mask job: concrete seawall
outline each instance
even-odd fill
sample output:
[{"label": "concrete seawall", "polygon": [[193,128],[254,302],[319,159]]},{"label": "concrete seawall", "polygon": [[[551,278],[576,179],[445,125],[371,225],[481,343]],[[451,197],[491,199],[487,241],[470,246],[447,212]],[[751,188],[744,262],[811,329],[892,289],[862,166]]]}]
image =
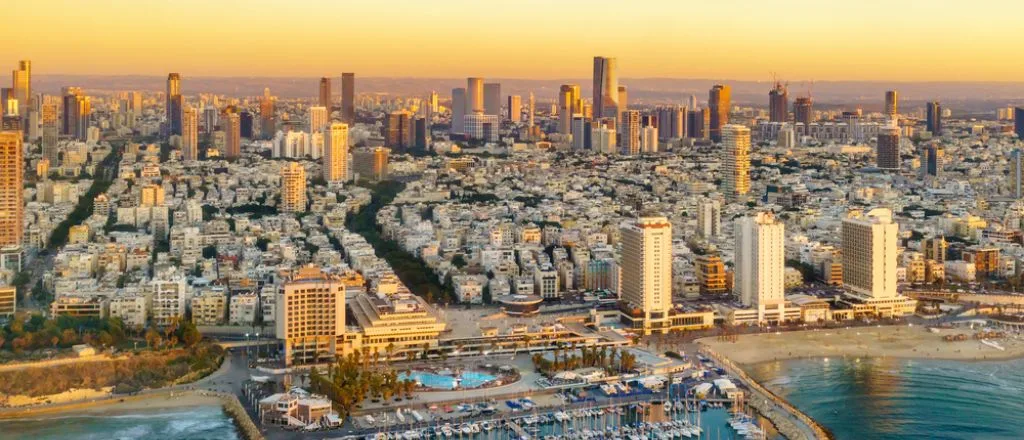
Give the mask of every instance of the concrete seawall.
[{"label": "concrete seawall", "polygon": [[831,440],[835,437],[825,428],[813,419],[796,408],[787,401],[761,385],[730,360],[703,345],[699,353],[711,358],[731,375],[737,378],[749,387],[751,394],[747,399],[748,404],[760,414],[772,422],[778,431],[789,440]]}]

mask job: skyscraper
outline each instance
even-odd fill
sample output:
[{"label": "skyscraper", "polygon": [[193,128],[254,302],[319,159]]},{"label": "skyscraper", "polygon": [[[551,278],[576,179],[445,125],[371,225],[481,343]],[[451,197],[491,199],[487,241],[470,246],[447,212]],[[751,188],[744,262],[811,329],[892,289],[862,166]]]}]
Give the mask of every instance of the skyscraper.
[{"label": "skyscraper", "polygon": [[942,115],[942,107],[939,101],[935,101],[927,103],[927,129],[935,136],[940,136],[943,128]]},{"label": "skyscraper", "polygon": [[31,83],[31,61],[27,60],[20,60],[18,66],[18,68],[12,72],[13,93],[14,97],[19,103],[21,116],[26,117],[29,113],[31,109],[30,101],[32,96]]},{"label": "skyscraper", "polygon": [[658,122],[657,126],[659,139],[666,141],[670,139],[679,139],[687,136],[687,124],[688,120],[687,115],[688,111],[686,107],[678,106],[671,106],[669,107],[662,107],[657,110],[657,116]]},{"label": "skyscraper", "polygon": [[593,118],[598,119],[608,117],[619,119],[620,108],[619,97],[619,89],[617,75],[617,62],[615,58],[596,56],[594,58],[593,83]]},{"label": "skyscraper", "polygon": [[520,122],[521,120],[522,104],[520,95],[509,95],[508,100],[508,120],[512,122]]},{"label": "skyscraper", "polygon": [[23,134],[19,131],[1,131],[0,136],[0,248],[11,246],[20,246],[23,238],[24,207],[23,192],[24,166],[22,140]]},{"label": "skyscraper", "polygon": [[671,324],[670,313],[672,309],[672,226],[667,218],[659,216],[642,216],[621,229],[622,260],[621,291],[620,298],[632,310],[622,315],[625,320],[631,321],[629,327],[647,334],[666,331]]},{"label": "skyscraper", "polygon": [[771,212],[761,212],[751,216],[738,219],[735,224],[735,245],[734,294],[744,306],[757,308],[758,314],[758,322],[768,321],[779,322],[784,320],[785,294],[784,290],[785,280],[784,264],[785,256],[784,224],[778,221]]},{"label": "skyscraper", "polygon": [[198,159],[198,113],[196,109],[190,106],[186,106],[183,111],[181,143],[182,158],[186,161],[193,161]]},{"label": "skyscraper", "polygon": [[385,146],[392,149],[402,151],[413,146],[414,140],[414,136],[412,114],[404,110],[389,113],[385,126]]},{"label": "skyscraper", "polygon": [[466,114],[484,113],[483,78],[475,77],[467,78],[466,97]]},{"label": "skyscraper", "polygon": [[813,120],[813,104],[811,96],[801,97],[796,98],[793,107],[795,123],[803,123],[806,131],[806,128]]},{"label": "skyscraper", "polygon": [[582,104],[580,94],[580,86],[573,84],[566,84],[561,85],[558,97],[559,127],[559,133],[565,135],[572,133],[571,122],[574,116],[582,112]]},{"label": "skyscraper", "polygon": [[275,135],[277,130],[276,126],[275,111],[276,98],[270,95],[270,89],[265,87],[264,94],[260,99],[260,125],[261,137],[265,139],[272,139]]},{"label": "skyscraper", "polygon": [[899,152],[900,142],[900,133],[898,128],[894,126],[888,126],[881,128],[877,136],[877,140],[876,163],[878,168],[888,170],[898,170],[900,167],[900,156]]},{"label": "skyscraper", "polygon": [[229,111],[224,115],[222,127],[225,133],[225,156],[228,158],[235,158],[240,157],[241,125],[241,116],[237,113],[233,111]]},{"label": "skyscraper", "polygon": [[718,84],[713,86],[710,90],[709,95],[708,109],[710,113],[709,130],[709,134],[712,141],[717,142],[721,142],[723,136],[722,127],[728,124],[731,104],[731,88],[727,85]]},{"label": "skyscraper", "polygon": [[890,90],[885,92],[885,99],[884,114],[890,119],[895,119],[898,112],[898,90]]},{"label": "skyscraper", "polygon": [[347,181],[348,171],[348,128],[347,124],[341,123],[332,123],[326,130],[324,138],[324,149],[323,166],[324,180],[330,183]]},{"label": "skyscraper", "polygon": [[464,122],[466,113],[466,88],[454,88],[452,92],[451,118],[450,131],[453,134],[465,134]]},{"label": "skyscraper", "polygon": [[306,179],[305,170],[302,165],[296,162],[287,162],[282,168],[280,173],[281,183],[281,211],[286,212],[306,212]]},{"label": "skyscraper", "polygon": [[1016,107],[1013,112],[1014,122],[1014,130],[1019,140],[1024,140],[1024,107]]},{"label": "skyscraper", "polygon": [[58,104],[55,102],[44,102],[41,107],[42,142],[41,142],[43,157],[49,160],[50,166],[54,167],[58,165],[58,151],[57,146],[60,133],[58,111]]},{"label": "skyscraper", "polygon": [[342,73],[341,81],[342,93],[342,121],[351,126],[355,123],[355,73]]},{"label": "skyscraper", "polygon": [[696,108],[687,112],[687,119],[686,126],[687,130],[686,137],[694,139],[707,139],[709,134],[710,118],[710,112],[706,109]]},{"label": "skyscraper", "polygon": [[722,154],[724,154],[723,167],[722,191],[729,201],[739,201],[745,198],[750,190],[750,130],[746,126],[729,124],[721,127],[721,133],[723,140]]},{"label": "skyscraper", "polygon": [[620,146],[624,154],[631,155],[636,155],[640,153],[640,132],[641,128],[639,111],[635,110],[627,110],[622,112],[621,122],[619,125],[619,131],[621,134],[621,141]]},{"label": "skyscraper", "polygon": [[1019,148],[1012,150],[1010,155],[1009,166],[1008,186],[1010,190],[1011,197],[1018,199],[1024,198],[1024,152]]},{"label": "skyscraper", "polygon": [[501,83],[484,83],[484,108],[485,114],[492,115],[501,116]]},{"label": "skyscraper", "polygon": [[319,84],[319,99],[318,103],[320,107],[326,108],[329,115],[332,104],[331,95],[331,81],[329,77],[321,77]]},{"label": "skyscraper", "polygon": [[328,125],[329,115],[329,111],[327,107],[319,106],[309,107],[309,133],[311,134],[320,132]]},{"label": "skyscraper", "polygon": [[183,100],[181,94],[181,78],[179,73],[169,73],[166,84],[166,97],[165,113],[168,126],[168,132],[169,136],[178,135],[182,135],[182,122]]},{"label": "skyscraper", "polygon": [[788,119],[788,91],[785,85],[777,81],[769,93],[769,117],[770,122],[786,122]]},{"label": "skyscraper", "polygon": [[944,164],[944,150],[936,143],[931,143],[922,147],[921,152],[920,176],[922,179],[937,178],[941,176]]},{"label": "skyscraper", "polygon": [[844,287],[861,295],[876,299],[897,297],[897,263],[898,247],[897,243],[898,225],[892,218],[892,212],[885,208],[876,208],[865,214],[859,210],[851,211],[842,224],[842,255],[843,283]]},{"label": "skyscraper", "polygon": [[534,117],[535,115],[535,98],[533,92],[531,91],[529,96],[528,107],[528,129],[531,133],[528,135],[532,137],[532,133],[535,123]]},{"label": "skyscraper", "polygon": [[91,103],[80,87],[64,87],[62,90],[62,125],[61,134],[77,139],[84,138],[84,133],[83,126],[87,129],[89,115],[91,112]]}]

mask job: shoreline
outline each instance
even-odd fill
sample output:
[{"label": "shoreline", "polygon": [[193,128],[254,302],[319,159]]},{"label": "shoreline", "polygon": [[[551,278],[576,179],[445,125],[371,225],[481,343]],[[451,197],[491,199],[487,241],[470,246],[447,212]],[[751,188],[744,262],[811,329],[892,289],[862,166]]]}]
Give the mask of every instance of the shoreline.
[{"label": "shoreline", "polygon": [[7,411],[0,412],[0,420],[32,419],[42,415],[59,414],[66,416],[113,415],[120,413],[160,409],[171,409],[184,407],[207,406],[223,406],[223,402],[221,397],[211,392],[189,391],[164,391],[136,395],[114,396],[95,400],[77,401],[40,407],[11,408]]},{"label": "shoreline", "polygon": [[[1011,337],[993,340],[1006,349],[1001,351],[971,337],[974,331],[967,329],[939,329],[938,333],[934,333],[927,327],[892,326],[805,330],[776,333],[763,333],[737,336],[735,342],[720,340],[716,337],[701,338],[695,342],[717,352],[739,365],[748,366],[769,362],[804,359],[835,358],[881,358],[919,360],[942,360],[972,362],[1003,361],[1024,358],[1024,340]],[[943,340],[944,335],[968,334],[968,340],[948,342]]]}]

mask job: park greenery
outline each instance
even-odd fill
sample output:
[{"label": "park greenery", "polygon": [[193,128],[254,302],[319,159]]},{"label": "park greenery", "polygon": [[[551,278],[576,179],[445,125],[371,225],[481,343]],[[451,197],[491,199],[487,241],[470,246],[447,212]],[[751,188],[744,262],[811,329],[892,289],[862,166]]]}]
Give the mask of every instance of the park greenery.
[{"label": "park greenery", "polygon": [[61,316],[51,319],[35,314],[28,317],[20,313],[5,326],[0,329],[0,358],[27,359],[36,358],[40,351],[66,349],[78,344],[87,344],[98,349],[117,348],[133,348],[141,344],[151,349],[169,349],[181,345],[187,348],[197,345],[202,337],[195,325],[187,321],[172,324],[161,328],[151,327],[147,329],[127,327],[119,318],[106,318]]},{"label": "park greenery", "polygon": [[336,363],[328,366],[326,374],[321,374],[315,367],[311,371],[309,377],[311,390],[316,393],[326,395],[335,403],[343,417],[347,417],[358,404],[367,398],[378,401],[382,399],[386,402],[394,398],[410,398],[415,390],[417,384],[411,380],[400,380],[397,372],[388,366],[387,362],[382,362],[378,352],[371,356],[368,351],[351,353],[347,356],[339,357]]},{"label": "park greenery", "polygon": [[404,187],[404,183],[395,181],[385,181],[374,184],[362,182],[359,184],[372,190],[371,202],[357,213],[346,218],[346,229],[362,236],[374,249],[377,255],[387,261],[401,281],[415,294],[423,297],[427,302],[457,303],[453,290],[439,282],[425,262],[403,249],[396,243],[381,237],[376,222],[377,214],[381,208],[388,205]]}]

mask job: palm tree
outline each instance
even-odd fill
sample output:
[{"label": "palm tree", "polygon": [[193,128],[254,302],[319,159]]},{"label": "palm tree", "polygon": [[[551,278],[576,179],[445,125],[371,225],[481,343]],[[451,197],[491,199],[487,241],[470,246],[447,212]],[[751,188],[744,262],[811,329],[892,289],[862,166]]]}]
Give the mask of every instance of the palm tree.
[{"label": "palm tree", "polygon": [[396,347],[395,347],[394,343],[390,343],[386,346],[387,358],[389,360],[391,359]]}]

